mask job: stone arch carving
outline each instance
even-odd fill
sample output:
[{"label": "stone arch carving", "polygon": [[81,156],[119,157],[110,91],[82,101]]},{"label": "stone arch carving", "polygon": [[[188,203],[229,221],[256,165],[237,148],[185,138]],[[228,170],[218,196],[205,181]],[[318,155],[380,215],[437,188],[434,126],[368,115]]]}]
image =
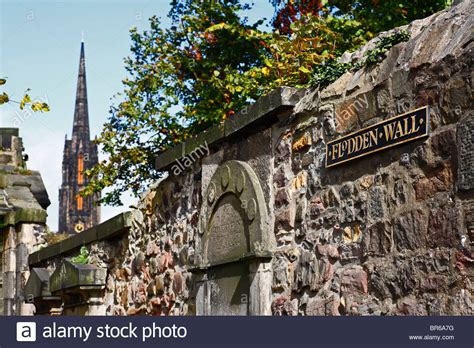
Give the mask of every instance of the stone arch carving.
[{"label": "stone arch carving", "polygon": [[[226,162],[219,167],[211,178],[204,196],[201,209],[199,230],[200,236],[196,252],[201,258],[197,264],[209,266],[235,261],[244,258],[266,255],[271,252],[274,243],[268,219],[268,214],[262,189],[258,178],[252,168],[245,162],[233,160]],[[243,233],[232,233],[239,230]]]},{"label": "stone arch carving", "polygon": [[275,243],[263,192],[259,179],[251,167],[245,162],[231,160],[220,165],[211,178],[203,197],[199,225],[199,235],[196,239],[195,265],[194,272],[197,278],[196,313],[200,315],[271,315],[271,284],[272,280],[271,259]]}]

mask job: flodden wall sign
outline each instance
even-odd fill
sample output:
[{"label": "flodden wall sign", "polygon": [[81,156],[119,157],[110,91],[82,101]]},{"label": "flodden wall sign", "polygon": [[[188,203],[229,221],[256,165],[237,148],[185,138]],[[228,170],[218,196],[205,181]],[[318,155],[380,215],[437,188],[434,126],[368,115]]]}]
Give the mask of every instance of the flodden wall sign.
[{"label": "flodden wall sign", "polygon": [[429,106],[423,107],[394,117],[352,133],[330,142],[326,143],[326,167],[330,167],[388,148],[421,138],[427,136],[429,131]]}]

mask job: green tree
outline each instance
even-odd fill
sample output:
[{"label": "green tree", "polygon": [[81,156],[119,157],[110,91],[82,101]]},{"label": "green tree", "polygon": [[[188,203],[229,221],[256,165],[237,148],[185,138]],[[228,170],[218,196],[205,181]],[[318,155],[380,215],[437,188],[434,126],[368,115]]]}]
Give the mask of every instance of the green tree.
[{"label": "green tree", "polygon": [[309,82],[313,65],[332,57],[336,47],[343,44],[339,36],[317,17],[292,24],[293,30],[298,33],[290,37],[276,32],[264,32],[258,29],[260,22],[249,24],[239,13],[250,8],[236,0],[172,1],[172,10],[169,15],[175,25],[164,29],[157,17],[150,18],[150,29],[140,33],[135,29],[131,29],[132,55],[124,61],[129,77],[122,81],[126,89],[118,96],[122,101],[111,107],[111,115],[97,141],[109,157],[87,173],[92,179],[82,194],[89,194],[114,186],[114,188],[103,196],[102,202],[114,205],[120,204],[120,193],[128,189],[137,194],[160,176],[153,168],[153,159],[155,155],[194,134],[233,115],[247,104],[276,87],[284,85],[303,86]]},{"label": "green tree", "polygon": [[88,173],[94,179],[83,193],[88,194],[114,185],[118,188],[104,195],[103,201],[110,204],[120,204],[120,191],[128,189],[135,193],[161,175],[153,170],[153,156],[201,130],[232,115],[260,93],[256,90],[245,90],[240,84],[241,76],[252,68],[261,65],[264,58],[257,29],[260,23],[250,24],[238,14],[248,8],[237,0],[184,0],[180,1],[174,0],[169,15],[174,24],[169,28],[163,28],[158,17],[150,17],[150,28],[140,34],[136,29],[131,29],[132,55],[124,60],[129,77],[123,80],[124,90],[118,97],[123,101],[111,107],[111,114],[98,140],[104,152],[110,156]]},{"label": "green tree", "polygon": [[336,16],[349,18],[357,21],[361,23],[363,29],[370,38],[383,31],[407,24],[416,19],[424,18],[445,8],[452,2],[448,0],[401,0],[395,1],[391,0],[387,1],[379,0],[360,0],[356,1],[346,0],[329,0],[327,6]]},{"label": "green tree", "polygon": [[[298,15],[291,14],[285,24],[288,30],[266,32],[258,29],[262,21],[251,24],[241,14],[250,7],[237,0],[171,0],[172,10],[168,15],[174,24],[165,29],[157,17],[150,18],[150,28],[142,32],[131,29],[131,56],[124,60],[128,77],[123,80],[124,90],[117,95],[116,104],[112,105],[109,118],[97,140],[108,157],[87,173],[92,180],[82,193],[86,195],[109,188],[101,202],[119,206],[121,193],[129,189],[137,195],[162,175],[153,169],[154,156],[210,126],[230,117],[249,103],[279,86],[292,86],[301,87],[321,83],[328,84],[350,67],[338,65],[334,60],[345,51],[351,51],[363,44],[386,24],[374,25],[369,13],[365,18],[364,12],[372,10],[337,0],[332,2],[303,0],[292,3],[296,6],[284,6],[283,0],[271,0],[275,4],[291,11],[304,9],[303,4],[314,4],[315,10],[306,9]],[[434,7],[426,12],[417,6],[415,12],[417,16],[433,11],[439,7]],[[384,4],[378,10],[385,14],[388,10]],[[392,4],[390,8],[399,10],[400,6]],[[381,48],[376,60],[385,48]],[[389,26],[398,22],[394,19]]]},{"label": "green tree", "polygon": [[285,0],[272,0],[270,1],[275,9],[275,14],[272,23],[273,27],[281,33],[284,34],[292,34],[291,25],[304,19],[309,16],[318,16],[322,12],[323,6],[323,1],[319,0],[293,0],[289,1]]},{"label": "green tree", "polygon": [[[285,34],[291,34],[291,24],[298,21],[304,20],[308,15],[333,16],[355,21],[359,23],[364,31],[366,38],[371,39],[379,33],[393,28],[407,24],[416,19],[424,18],[445,8],[452,3],[452,0],[417,0],[413,1],[407,0],[390,1],[376,0],[359,0],[357,1],[347,0],[270,0],[275,10],[275,14],[272,23],[274,28]],[[345,27],[339,28],[345,30]]]}]

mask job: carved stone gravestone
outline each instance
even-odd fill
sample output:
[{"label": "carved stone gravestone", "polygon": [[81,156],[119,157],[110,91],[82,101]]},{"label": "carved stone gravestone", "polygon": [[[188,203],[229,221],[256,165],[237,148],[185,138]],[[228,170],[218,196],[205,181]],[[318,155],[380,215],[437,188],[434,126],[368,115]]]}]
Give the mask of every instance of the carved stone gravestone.
[{"label": "carved stone gravestone", "polygon": [[207,255],[208,259],[215,263],[223,261],[230,260],[240,257],[250,251],[249,241],[248,220],[242,207],[241,202],[237,196],[232,194],[223,195],[216,207],[215,211],[212,215],[208,226],[210,239],[208,240],[207,251]]},{"label": "carved stone gravestone", "polygon": [[211,178],[204,197],[200,218],[200,234],[197,240],[195,273],[201,278],[199,282],[196,305],[198,315],[231,315],[268,314],[270,310],[271,285],[271,275],[269,263],[274,242],[269,223],[263,193],[257,176],[248,164],[238,161],[228,161],[221,165]]}]

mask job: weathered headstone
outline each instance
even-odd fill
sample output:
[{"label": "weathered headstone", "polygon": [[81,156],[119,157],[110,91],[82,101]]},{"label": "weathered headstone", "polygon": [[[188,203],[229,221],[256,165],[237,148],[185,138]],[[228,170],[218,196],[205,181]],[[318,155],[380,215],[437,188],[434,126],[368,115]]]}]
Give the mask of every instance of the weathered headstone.
[{"label": "weathered headstone", "polygon": [[[219,166],[210,180],[203,201],[200,218],[200,237],[197,241],[196,269],[204,272],[197,298],[197,308],[198,314],[220,315],[236,315],[259,314],[259,293],[252,293],[252,284],[256,284],[253,288],[258,289],[259,276],[251,275],[250,270],[252,263],[257,264],[264,259],[268,259],[273,245],[268,222],[268,217],[263,192],[258,179],[252,168],[246,163],[238,161],[228,161]],[[252,306],[252,299],[256,305]]]},{"label": "weathered headstone", "polygon": [[271,249],[272,239],[268,223],[268,217],[263,194],[259,181],[254,171],[248,164],[238,161],[227,161],[216,170],[209,183],[204,198],[200,216],[200,236],[197,247],[197,267],[207,267],[235,261],[251,256],[256,256]]},{"label": "weathered headstone", "polygon": [[237,259],[249,251],[248,221],[242,208],[240,200],[234,194],[230,194],[223,197],[218,204],[211,218],[209,225],[209,232],[210,236],[207,255],[210,262],[215,263],[232,259]]}]

